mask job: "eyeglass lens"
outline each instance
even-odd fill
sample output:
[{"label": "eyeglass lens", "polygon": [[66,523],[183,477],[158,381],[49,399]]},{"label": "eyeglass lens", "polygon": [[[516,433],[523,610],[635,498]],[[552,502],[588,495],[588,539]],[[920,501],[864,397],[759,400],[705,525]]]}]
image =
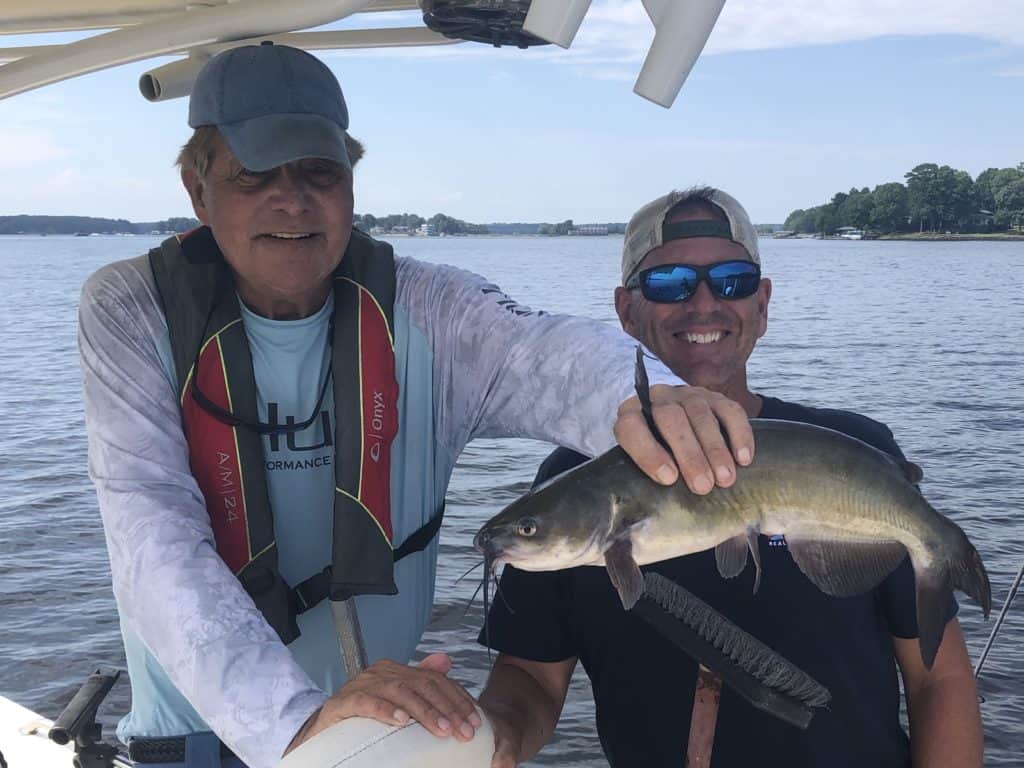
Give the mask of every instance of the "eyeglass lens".
[{"label": "eyeglass lens", "polygon": [[749,262],[726,262],[703,268],[696,268],[685,265],[666,265],[648,270],[642,277],[643,293],[649,300],[659,302],[673,302],[686,301],[695,293],[700,281],[705,279],[714,294],[721,299],[738,299],[748,297],[757,291],[760,276],[756,265]]}]

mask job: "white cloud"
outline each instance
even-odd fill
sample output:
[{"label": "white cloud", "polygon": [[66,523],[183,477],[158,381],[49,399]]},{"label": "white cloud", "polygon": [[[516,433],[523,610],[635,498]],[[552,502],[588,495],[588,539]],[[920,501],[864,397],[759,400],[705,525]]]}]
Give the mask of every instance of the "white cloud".
[{"label": "white cloud", "polygon": [[61,146],[52,135],[24,126],[0,126],[0,174],[15,170],[25,169],[59,160],[71,154],[66,148]]},{"label": "white cloud", "polygon": [[[891,0],[728,0],[705,51],[711,53],[778,48],[835,43],[893,35],[965,35],[1013,44],[1024,44],[1024,26],[1020,22],[1021,7],[1019,0],[977,0],[967,8],[961,0],[918,0],[911,2]],[[653,26],[639,0],[608,0],[593,5],[572,49],[605,50],[619,53],[631,51],[638,60],[644,56],[653,36]]]},{"label": "white cloud", "polygon": [[[955,35],[979,38],[1013,48],[1024,45],[1024,24],[1020,24],[1021,0],[977,0],[967,7],[962,0],[728,0],[704,52],[708,54],[786,48],[848,42],[887,36]],[[598,79],[634,80],[654,36],[654,28],[640,0],[595,0],[569,52],[552,46],[530,50],[528,55],[513,48],[498,49],[475,43],[435,47],[353,50],[321,54],[328,58],[338,55],[395,59],[422,58],[463,59],[485,57],[491,59],[529,57],[534,60],[557,61]]]}]

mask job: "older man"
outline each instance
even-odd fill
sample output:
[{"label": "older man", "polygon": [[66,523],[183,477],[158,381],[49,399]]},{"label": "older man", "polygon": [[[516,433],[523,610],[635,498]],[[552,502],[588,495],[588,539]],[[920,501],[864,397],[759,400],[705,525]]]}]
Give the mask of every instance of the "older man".
[{"label": "older man", "polygon": [[[91,475],[98,491],[132,686],[132,709],[118,729],[136,763],[263,768],[334,721],[359,714],[398,724],[414,717],[436,734],[468,740],[480,723],[470,696],[445,676],[451,663],[443,654],[406,667],[430,615],[443,496],[457,456],[471,438],[510,435],[543,438],[595,454],[618,440],[652,476],[670,483],[681,473],[698,493],[734,481],[733,456],[719,434],[719,420],[730,435],[736,460],[747,463],[754,449],[743,410],[720,395],[689,387],[657,387],[659,422],[670,437],[674,457],[662,450],[644,426],[635,400],[625,402],[632,376],[632,345],[627,336],[590,321],[518,311],[481,278],[455,269],[394,257],[390,247],[353,229],[352,165],[362,150],[348,135],[348,112],[337,80],[321,62],[297,49],[267,44],[233,49],[210,60],[195,84],[188,118],[195,132],[180,156],[181,176],[203,227],[165,242],[146,256],[106,266],[88,280],[81,303],[80,340]],[[327,598],[355,597],[371,667],[348,680],[338,649]],[[657,370],[658,382],[679,382],[665,369]]]},{"label": "older man", "polygon": [[[681,584],[818,679],[832,691],[831,707],[818,713],[807,732],[798,732],[723,690],[711,757],[711,766],[775,767],[974,768],[981,766],[982,731],[971,669],[952,602],[940,650],[930,672],[922,665],[915,614],[913,573],[907,560],[877,588],[865,595],[839,599],[822,594],[802,575],[788,553],[784,537],[759,537],[764,579],[757,594],[753,592],[754,566],[732,581],[720,578],[712,550],[649,566]],[[633,614],[625,612],[603,568],[582,567],[554,573],[527,573],[506,566],[499,586],[505,600],[496,601],[490,614],[489,641],[500,653],[480,701],[494,716],[501,739],[493,768],[508,768],[536,752],[553,733],[577,659],[591,678],[602,746],[612,766],[681,766],[687,763],[691,713],[704,707],[705,696],[695,704],[697,666]],[[853,412],[807,407],[750,391],[745,367],[757,341],[765,333],[772,283],[761,275],[757,237],[744,209],[731,196],[708,187],[663,196],[638,211],[626,229],[621,284],[614,293],[621,325],[685,380],[724,394],[743,405],[749,416],[813,423],[848,433],[904,461],[903,455],[886,426]],[[538,482],[576,465],[586,457],[560,448],[541,466]],[[911,728],[909,741],[899,723],[899,692],[894,657],[902,674]]]}]

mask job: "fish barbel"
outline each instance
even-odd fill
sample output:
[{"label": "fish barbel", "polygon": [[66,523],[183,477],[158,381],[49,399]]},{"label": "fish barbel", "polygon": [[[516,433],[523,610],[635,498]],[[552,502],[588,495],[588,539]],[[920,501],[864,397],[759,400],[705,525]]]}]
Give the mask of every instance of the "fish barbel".
[{"label": "fish barbel", "polygon": [[944,632],[946,607],[952,588],[965,592],[981,605],[987,619],[991,606],[991,588],[981,558],[960,527],[934,509],[891,456],[841,432],[798,422],[751,419],[757,451],[753,464],[738,468],[734,485],[701,496],[690,491],[682,480],[665,487],[649,479],[619,446],[547,482],[512,503],[482,527],[473,541],[487,559],[529,571],[557,570],[582,565],[605,565],[626,609],[633,607],[644,589],[639,566],[714,548],[721,576],[735,577],[746,567],[748,551],[752,554],[761,580],[757,535],[784,534],[790,555],[807,578],[826,594],[840,597],[863,593],[878,585],[909,554],[915,575],[917,620],[923,661],[930,670]]}]

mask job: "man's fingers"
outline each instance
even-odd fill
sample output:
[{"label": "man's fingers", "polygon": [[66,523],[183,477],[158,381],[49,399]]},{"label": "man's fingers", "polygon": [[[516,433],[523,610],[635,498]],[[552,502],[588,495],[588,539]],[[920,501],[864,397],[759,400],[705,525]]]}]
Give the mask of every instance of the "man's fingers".
[{"label": "man's fingers", "polygon": [[706,433],[709,428],[717,429],[717,423],[707,408],[702,411],[698,404],[688,409],[678,402],[671,402],[654,405],[653,411],[656,424],[673,452],[673,457],[686,484],[694,493],[703,494],[710,492],[714,488],[715,479],[709,459],[713,456],[708,454],[699,433]]},{"label": "man's fingers", "polygon": [[408,722],[409,716],[408,710],[399,702],[393,701],[391,697],[384,695],[361,691],[355,691],[338,698],[336,707],[329,706],[333,699],[324,707],[323,728],[345,719],[352,717],[364,717],[369,718],[392,725],[402,725]]},{"label": "man's fingers", "polygon": [[716,485],[724,487],[732,485],[736,478],[736,464],[747,465],[752,460],[754,449],[753,433],[746,413],[740,405],[717,393],[695,387],[671,387],[660,385],[651,388],[652,413],[656,426],[673,453],[670,457],[648,428],[636,398],[630,398],[621,405],[615,427],[616,439],[643,472],[658,482],[668,485],[676,481],[680,473],[690,490],[699,494],[709,493]]},{"label": "man's fingers", "polygon": [[517,759],[517,752],[508,740],[500,737],[496,737],[496,742],[495,751],[493,755],[490,768],[515,768],[518,764]]},{"label": "man's fingers", "polygon": [[412,717],[421,723],[437,736],[454,735],[458,740],[467,741],[473,738],[476,728],[470,717],[480,724],[472,697],[456,683],[439,674],[421,674],[394,680],[381,691],[386,698],[407,711]]},{"label": "man's fingers", "polygon": [[447,654],[438,652],[429,655],[416,664],[417,668],[429,670],[437,672],[446,676],[453,666],[450,658]]},{"label": "man's fingers", "polygon": [[[465,689],[454,683],[453,688],[456,698],[456,706],[463,719],[467,720],[475,728],[482,726],[482,720],[477,711],[475,700],[471,697]],[[416,665],[420,669],[429,670],[446,676],[452,667],[452,662],[449,656],[443,653],[434,653],[426,657]]]},{"label": "man's fingers", "polygon": [[711,402],[712,408],[722,430],[727,434],[732,455],[736,463],[742,466],[747,466],[753,461],[755,448],[754,438],[749,416],[740,404],[727,398],[721,397]]},{"label": "man's fingers", "polygon": [[617,440],[621,446],[642,471],[656,481],[665,485],[672,485],[678,478],[678,471],[674,460],[657,441],[648,429],[635,397],[625,402],[620,408],[618,418],[614,426],[614,432]]},{"label": "man's fingers", "polygon": [[392,725],[405,725],[411,717],[436,736],[443,737],[451,735],[462,741],[471,740],[482,721],[476,709],[474,699],[460,685],[445,676],[452,664],[446,654],[432,654],[415,666],[402,665],[386,660],[376,662],[346,684],[325,704],[317,724],[321,728],[349,717],[367,717]]},{"label": "man's fingers", "polygon": [[[715,401],[696,399],[684,404],[684,409],[696,440],[713,474],[712,483],[724,487],[730,486],[735,480],[735,463],[730,449],[722,430],[722,426],[714,408]],[[707,488],[706,482],[702,482],[700,487]],[[698,489],[697,492],[707,492]]]}]

